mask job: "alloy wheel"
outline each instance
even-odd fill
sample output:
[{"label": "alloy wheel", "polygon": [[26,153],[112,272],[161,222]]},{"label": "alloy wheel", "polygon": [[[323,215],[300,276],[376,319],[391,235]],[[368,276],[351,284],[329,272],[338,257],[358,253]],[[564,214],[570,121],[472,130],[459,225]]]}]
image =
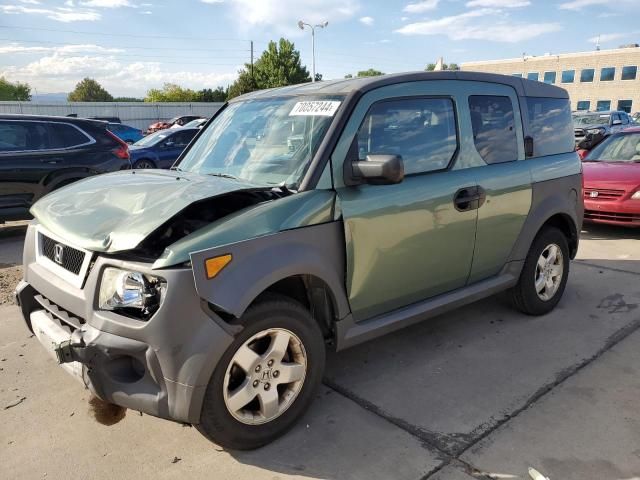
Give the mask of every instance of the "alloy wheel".
[{"label": "alloy wheel", "polygon": [[562,250],[557,244],[549,244],[542,252],[537,262],[535,273],[534,283],[537,295],[541,300],[546,301],[550,300],[556,293],[561,285],[564,269],[564,264]]}]

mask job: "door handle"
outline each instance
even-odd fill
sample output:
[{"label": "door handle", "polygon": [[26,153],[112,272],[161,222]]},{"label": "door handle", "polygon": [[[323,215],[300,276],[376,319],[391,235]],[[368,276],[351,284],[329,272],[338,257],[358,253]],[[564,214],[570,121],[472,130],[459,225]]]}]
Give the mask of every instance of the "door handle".
[{"label": "door handle", "polygon": [[51,158],[49,159],[41,159],[40,162],[42,163],[53,164],[57,164],[62,162],[64,160],[61,158]]},{"label": "door handle", "polygon": [[472,187],[468,187],[458,190],[454,196],[454,205],[457,210],[463,212],[478,209],[483,205],[486,199],[486,192],[481,186],[474,186]]}]

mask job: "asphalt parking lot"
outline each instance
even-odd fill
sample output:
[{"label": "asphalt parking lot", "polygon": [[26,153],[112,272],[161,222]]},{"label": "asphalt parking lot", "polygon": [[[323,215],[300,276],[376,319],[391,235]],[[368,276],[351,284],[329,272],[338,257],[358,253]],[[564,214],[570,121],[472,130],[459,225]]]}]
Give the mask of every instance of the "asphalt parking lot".
[{"label": "asphalt parking lot", "polygon": [[[640,236],[640,231],[591,226],[583,235],[578,260],[572,263],[569,284],[558,309],[545,317],[531,318],[514,312],[497,296],[330,357],[324,385],[311,409],[291,433],[271,445],[254,452],[227,452],[205,440],[193,429],[129,411],[124,420],[110,428],[99,424],[88,414],[88,393],[52,361],[23,325],[16,306],[0,303],[0,460],[3,478],[125,478],[344,479],[468,480],[473,478],[532,479],[527,472],[531,466],[552,480],[587,479],[637,480],[640,476]],[[0,232],[0,274],[20,262],[23,226]]]}]

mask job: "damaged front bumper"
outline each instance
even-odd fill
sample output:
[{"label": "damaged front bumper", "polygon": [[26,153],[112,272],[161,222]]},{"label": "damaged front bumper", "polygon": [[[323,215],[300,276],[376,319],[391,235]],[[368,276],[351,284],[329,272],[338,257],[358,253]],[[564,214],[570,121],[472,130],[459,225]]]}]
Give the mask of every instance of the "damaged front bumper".
[{"label": "damaged front bumper", "polygon": [[180,422],[198,423],[206,386],[218,361],[233,339],[232,333],[224,321],[208,309],[196,293],[192,271],[187,268],[165,269],[161,272],[167,283],[166,294],[157,312],[147,321],[136,320],[116,313],[96,309],[101,276],[105,268],[112,267],[154,274],[150,264],[117,260],[96,255],[82,287],[73,286],[37,261],[35,252],[37,229],[31,225],[25,241],[24,270],[25,279],[16,288],[16,296],[26,323],[49,353],[69,373],[79,380],[102,400],[152,415]]}]

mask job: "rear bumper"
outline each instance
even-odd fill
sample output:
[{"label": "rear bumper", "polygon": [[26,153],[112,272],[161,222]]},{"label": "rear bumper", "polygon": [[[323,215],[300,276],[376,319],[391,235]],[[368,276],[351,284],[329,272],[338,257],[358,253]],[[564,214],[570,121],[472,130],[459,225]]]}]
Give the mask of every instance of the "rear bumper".
[{"label": "rear bumper", "polygon": [[[205,310],[195,290],[191,269],[179,269],[152,271],[149,264],[119,261],[96,257],[83,288],[75,288],[35,261],[33,253],[35,229],[31,226],[28,231],[25,246],[25,279],[17,287],[16,296],[26,323],[50,354],[55,358],[55,348],[66,341],[69,355],[61,365],[103,400],[152,415],[180,422],[198,423],[206,386],[214,368],[233,338],[224,327],[224,322],[212,313]],[[161,275],[167,280],[167,292],[159,309],[149,321],[144,322],[94,308],[102,272],[107,265]]]}]

